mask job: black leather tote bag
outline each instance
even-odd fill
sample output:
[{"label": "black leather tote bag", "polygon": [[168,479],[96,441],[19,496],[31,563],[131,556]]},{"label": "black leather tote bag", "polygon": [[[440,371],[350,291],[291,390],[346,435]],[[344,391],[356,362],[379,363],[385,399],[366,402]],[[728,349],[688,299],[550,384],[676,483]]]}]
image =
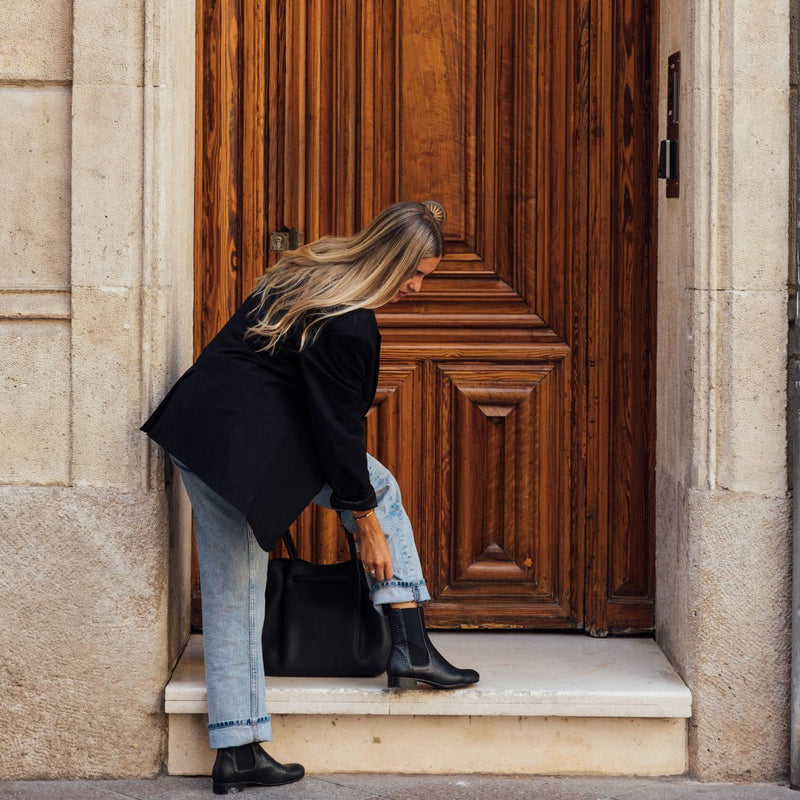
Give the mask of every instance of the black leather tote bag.
[{"label": "black leather tote bag", "polygon": [[269,559],[266,593],[266,611],[262,637],[265,674],[276,676],[337,677],[375,676],[386,670],[391,644],[387,618],[371,603],[365,572],[357,554],[353,535],[345,529],[351,556],[349,561],[327,565],[313,563],[299,559],[289,530],[282,536],[290,558]]}]

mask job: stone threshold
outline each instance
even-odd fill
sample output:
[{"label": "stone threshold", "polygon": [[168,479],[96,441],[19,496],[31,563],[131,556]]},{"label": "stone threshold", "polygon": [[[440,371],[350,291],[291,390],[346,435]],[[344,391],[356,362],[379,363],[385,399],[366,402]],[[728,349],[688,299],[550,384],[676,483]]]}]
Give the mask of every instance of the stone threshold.
[{"label": "stone threshold", "polygon": [[[435,644],[455,664],[472,667],[482,674],[478,685],[450,691],[428,689],[388,690],[385,675],[368,679],[266,678],[268,707],[271,714],[274,739],[266,748],[277,760],[302,762],[310,774],[339,772],[447,774],[591,775],[655,776],[684,774],[687,763],[687,719],[691,712],[691,693],[651,639],[593,639],[583,635],[505,632],[451,632],[430,634]],[[209,775],[215,753],[207,748],[206,697],[201,636],[192,636],[166,689],[165,706],[169,722],[168,772],[173,775]]]},{"label": "stone threshold", "polygon": [[[450,691],[439,691],[425,687],[412,690],[388,690],[385,675],[374,678],[266,678],[268,706],[271,714],[531,716],[685,718],[691,715],[691,693],[653,640],[641,638],[598,638],[569,634],[498,632],[450,632],[430,634],[433,642],[451,662],[479,670],[482,679],[476,686]],[[201,635],[192,635],[165,692],[165,711],[169,714],[206,714],[206,692]]]}]

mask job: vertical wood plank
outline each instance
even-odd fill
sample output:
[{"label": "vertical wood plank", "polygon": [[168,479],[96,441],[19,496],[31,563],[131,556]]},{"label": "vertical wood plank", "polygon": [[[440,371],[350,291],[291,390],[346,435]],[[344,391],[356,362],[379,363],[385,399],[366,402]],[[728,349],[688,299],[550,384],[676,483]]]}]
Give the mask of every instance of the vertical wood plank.
[{"label": "vertical wood plank", "polygon": [[199,37],[203,44],[197,50],[198,118],[201,122],[197,131],[198,201],[195,208],[195,339],[197,353],[209,342],[237,307],[240,296],[241,225],[242,198],[241,193],[241,79],[240,0],[222,0],[215,2],[198,2]]},{"label": "vertical wood plank", "polygon": [[[266,227],[268,232],[283,226],[286,213],[286,201],[282,188],[285,182],[285,155],[283,146],[286,124],[286,83],[287,35],[286,0],[271,0],[268,5],[266,47],[263,70],[266,77],[266,98],[265,189]],[[278,255],[275,251],[267,251],[266,267],[276,264]],[[258,63],[254,68],[260,68]]]},{"label": "vertical wood plank", "polygon": [[613,186],[614,130],[612,123],[615,107],[613,50],[615,26],[616,0],[592,0],[590,38],[591,63],[589,164],[589,245],[590,259],[588,277],[588,346],[587,473],[586,550],[587,556],[585,625],[590,632],[605,631],[607,612],[607,582],[609,525],[608,492],[610,473],[610,357],[610,326],[607,315],[610,305],[612,254],[611,230]]},{"label": "vertical wood plank", "polygon": [[266,0],[243,0],[242,87],[242,218],[245,223],[242,230],[241,285],[240,296],[246,296],[266,269],[268,240],[267,235],[266,181],[267,91],[268,73],[265,67],[267,48],[267,18]]},{"label": "vertical wood plank", "polygon": [[242,39],[243,69],[242,88],[242,218],[244,222],[242,230],[242,252],[241,265],[242,277],[241,296],[247,296],[267,266],[267,245],[265,163],[266,156],[265,145],[267,133],[267,74],[266,65],[267,39],[266,0],[243,0]]},{"label": "vertical wood plank", "polygon": [[593,5],[591,78],[590,202],[589,361],[587,524],[586,626],[593,633],[652,629],[654,586],[654,420],[656,187],[655,183],[656,121],[656,4],[626,0],[594,0]]},{"label": "vertical wood plank", "polygon": [[570,566],[569,585],[573,594],[572,601],[578,610],[576,623],[582,627],[585,619],[586,572],[590,566],[586,546],[587,538],[588,408],[588,302],[590,237],[589,222],[590,175],[589,171],[590,149],[590,61],[589,57],[591,12],[589,0],[576,3],[573,25],[577,53],[571,73],[574,89],[571,112],[575,121],[571,191],[572,224],[571,239],[574,243],[575,266],[568,288],[572,313],[567,341],[573,349],[571,391],[571,419],[584,423],[574,427],[570,443],[573,477],[572,496],[570,502],[570,526],[574,536],[575,554]]},{"label": "vertical wood plank", "polygon": [[642,629],[653,624],[654,577],[654,504],[655,382],[655,277],[657,110],[655,78],[657,74],[656,9],[654,4],[620,0],[616,56],[617,62],[617,205],[614,227],[616,244],[612,320],[613,373],[611,380],[614,387],[611,444],[615,469],[609,491],[611,496],[608,630]]}]

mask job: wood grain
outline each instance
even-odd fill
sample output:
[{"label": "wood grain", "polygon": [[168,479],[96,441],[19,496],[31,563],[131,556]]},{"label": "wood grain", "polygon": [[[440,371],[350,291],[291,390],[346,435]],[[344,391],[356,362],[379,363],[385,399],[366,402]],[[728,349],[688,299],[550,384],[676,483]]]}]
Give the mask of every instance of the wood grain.
[{"label": "wood grain", "polygon": [[595,265],[589,274],[589,447],[588,460],[597,467],[589,472],[587,484],[587,629],[599,634],[650,629],[653,625],[654,563],[655,326],[656,156],[656,88],[652,80],[657,73],[657,5],[633,0],[593,0],[591,33],[590,218],[589,254]]},{"label": "wood grain", "polygon": [[[378,397],[365,425],[368,447],[398,478],[434,598],[427,619],[437,627],[584,628],[595,634],[653,627],[653,510],[655,258],[656,3],[645,0],[462,0],[308,0],[205,0],[198,4],[198,95],[196,251],[196,346],[206,343],[277,255],[266,249],[269,229],[297,227],[307,240],[355,231],[395,199],[439,198],[448,209],[446,257],[421,294],[379,312],[384,345]],[[309,508],[294,526],[302,554],[325,561],[345,556],[335,513]]]},{"label": "wood grain", "polygon": [[242,216],[241,87],[241,8],[239,0],[226,0],[220,3],[198,2],[197,94],[196,167],[195,242],[195,344],[197,353],[215,335],[238,305],[241,295],[240,269]]}]

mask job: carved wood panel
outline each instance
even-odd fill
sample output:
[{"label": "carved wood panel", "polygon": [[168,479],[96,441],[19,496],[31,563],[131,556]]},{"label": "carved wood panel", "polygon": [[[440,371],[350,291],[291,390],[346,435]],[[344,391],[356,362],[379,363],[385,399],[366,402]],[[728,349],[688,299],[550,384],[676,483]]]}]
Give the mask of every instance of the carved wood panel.
[{"label": "carved wood panel", "polygon": [[523,603],[530,616],[547,625],[567,625],[577,612],[570,605],[569,578],[571,560],[575,557],[569,526],[569,363],[567,359],[498,366],[484,363],[435,363],[437,407],[436,461],[441,467],[435,476],[440,544],[429,565],[441,618],[459,619],[464,624],[485,624],[488,611],[495,626],[515,622],[519,616],[518,604]]}]

